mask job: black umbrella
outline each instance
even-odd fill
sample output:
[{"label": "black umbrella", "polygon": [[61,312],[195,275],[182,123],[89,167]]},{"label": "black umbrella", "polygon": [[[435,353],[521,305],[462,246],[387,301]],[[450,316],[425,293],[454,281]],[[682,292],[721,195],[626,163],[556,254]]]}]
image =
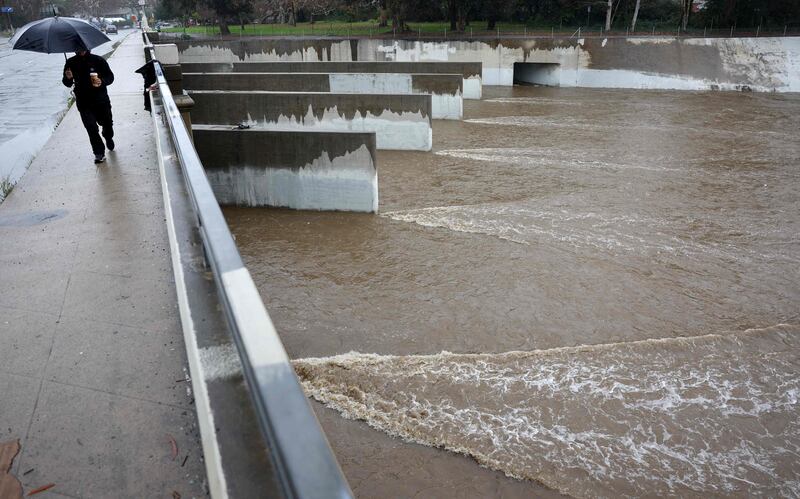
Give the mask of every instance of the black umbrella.
[{"label": "black umbrella", "polygon": [[66,17],[51,17],[29,23],[19,29],[15,35],[9,42],[13,49],[45,53],[58,53],[75,52],[79,50],[88,50],[111,40],[104,33],[88,22],[81,19]]}]

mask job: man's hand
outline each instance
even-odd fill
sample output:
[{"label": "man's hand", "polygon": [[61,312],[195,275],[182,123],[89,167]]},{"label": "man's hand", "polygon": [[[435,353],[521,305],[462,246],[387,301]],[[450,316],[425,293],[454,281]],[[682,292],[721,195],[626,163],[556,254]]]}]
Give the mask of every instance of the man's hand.
[{"label": "man's hand", "polygon": [[91,82],[93,86],[94,87],[98,88],[102,85],[102,81],[101,80],[96,74],[92,74],[91,77]]},{"label": "man's hand", "polygon": [[71,71],[71,69],[67,68],[64,73],[65,78],[69,80],[71,80],[73,79],[73,75]]}]

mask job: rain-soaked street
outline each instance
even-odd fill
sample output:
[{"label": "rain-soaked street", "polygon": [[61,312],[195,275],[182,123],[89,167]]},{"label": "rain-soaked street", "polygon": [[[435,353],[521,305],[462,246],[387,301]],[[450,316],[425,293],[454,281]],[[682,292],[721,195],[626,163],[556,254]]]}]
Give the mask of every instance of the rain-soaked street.
[{"label": "rain-soaked street", "polygon": [[[47,141],[66,110],[71,90],[61,84],[61,74],[64,64],[64,54],[44,54],[11,50],[9,39],[0,37],[0,179],[15,183],[23,175],[28,165]],[[112,36],[112,41],[93,49],[93,54],[104,55],[113,50],[114,44],[123,39],[126,33]]]}]

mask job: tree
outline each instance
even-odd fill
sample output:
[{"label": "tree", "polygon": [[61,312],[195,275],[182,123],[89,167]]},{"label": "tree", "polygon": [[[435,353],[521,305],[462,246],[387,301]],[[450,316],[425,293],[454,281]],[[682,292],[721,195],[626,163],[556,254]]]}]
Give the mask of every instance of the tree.
[{"label": "tree", "polygon": [[[476,11],[477,5],[477,0],[457,0],[455,8],[455,31],[463,32],[468,24],[470,16]],[[509,9],[505,9],[507,14]],[[453,24],[451,19],[451,29]]]},{"label": "tree", "polygon": [[639,11],[640,4],[640,0],[636,0],[635,7],[631,23],[631,33],[635,32],[636,24]]},{"label": "tree", "polygon": [[457,31],[458,21],[458,0],[447,0],[446,4],[448,17],[450,24],[450,31]]},{"label": "tree", "polygon": [[482,13],[487,21],[487,30],[494,30],[498,21],[510,15],[510,11],[513,6],[514,5],[506,0],[483,0],[483,6]]},{"label": "tree", "polygon": [[182,19],[185,25],[185,21],[194,13],[197,8],[197,4],[196,0],[163,0],[157,4],[154,13],[155,17],[159,19]]},{"label": "tree", "polygon": [[15,17],[19,19],[20,22],[28,22],[40,18],[42,9],[44,4],[42,0],[29,0],[25,1],[17,1],[15,6],[13,1],[11,4],[15,9]]},{"label": "tree", "polygon": [[233,21],[238,21],[244,24],[244,19],[253,13],[253,0],[201,0],[216,13],[218,17],[217,21],[222,35],[226,35],[230,34],[229,23]]},{"label": "tree", "polygon": [[307,14],[313,23],[314,17],[324,17],[329,15],[335,11],[344,7],[344,4],[338,0],[298,0],[298,8]]},{"label": "tree", "polygon": [[386,0],[385,4],[387,12],[387,17],[391,18],[393,29],[399,32],[409,31],[407,22],[416,10],[417,5],[420,0]]},{"label": "tree", "polygon": [[686,31],[688,24],[689,19],[692,8],[693,0],[681,0],[681,30]]},{"label": "tree", "polygon": [[161,4],[170,4],[166,9],[184,14],[176,17],[187,16],[197,10],[202,10],[205,8],[212,10],[216,16],[220,31],[222,35],[230,35],[229,23],[237,21],[243,23],[253,12],[253,0],[161,0]]}]

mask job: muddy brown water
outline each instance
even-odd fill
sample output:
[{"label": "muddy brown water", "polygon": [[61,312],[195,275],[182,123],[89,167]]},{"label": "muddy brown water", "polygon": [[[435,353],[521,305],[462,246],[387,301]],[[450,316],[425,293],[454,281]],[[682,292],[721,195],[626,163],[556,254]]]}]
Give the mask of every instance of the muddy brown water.
[{"label": "muddy brown water", "polygon": [[[314,404],[355,493],[362,497],[465,497],[549,495],[556,489],[574,496],[711,495],[798,495],[800,490],[800,439],[798,418],[800,307],[800,95],[487,87],[482,101],[466,101],[464,122],[435,121],[433,153],[379,152],[380,215],[227,208],[224,213],[292,359],[333,356],[353,352],[401,357],[349,357],[315,360],[305,369],[307,389],[339,412]],[[405,442],[402,438],[471,455],[494,472],[459,454]],[[481,357],[436,357],[442,351]]]}]

